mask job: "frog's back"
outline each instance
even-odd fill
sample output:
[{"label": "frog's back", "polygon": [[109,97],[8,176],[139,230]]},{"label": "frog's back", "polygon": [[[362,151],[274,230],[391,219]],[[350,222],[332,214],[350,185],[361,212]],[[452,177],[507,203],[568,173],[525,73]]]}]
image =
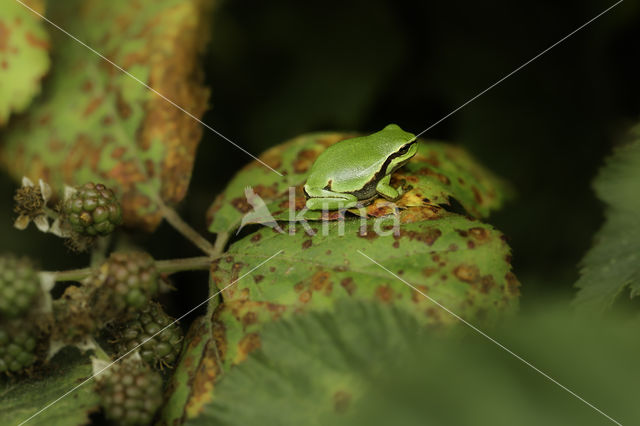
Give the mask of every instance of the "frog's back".
[{"label": "frog's back", "polygon": [[368,179],[381,169],[386,159],[387,149],[380,149],[381,145],[377,143],[372,143],[370,137],[357,137],[339,142],[327,148],[317,159],[311,169],[307,185],[314,187],[324,187],[328,185],[331,190],[336,191],[349,190],[364,179]]}]

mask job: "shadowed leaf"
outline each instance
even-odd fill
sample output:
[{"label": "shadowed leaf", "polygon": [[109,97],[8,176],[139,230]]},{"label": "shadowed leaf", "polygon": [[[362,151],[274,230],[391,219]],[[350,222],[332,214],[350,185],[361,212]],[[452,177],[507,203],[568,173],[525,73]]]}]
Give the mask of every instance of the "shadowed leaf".
[{"label": "shadowed leaf", "polygon": [[[3,425],[16,425],[25,420],[81,383],[92,374],[92,367],[87,357],[80,357],[74,349],[65,349],[55,357],[44,371],[38,372],[47,378],[36,377],[15,382],[10,380],[0,381],[0,412]],[[89,382],[63,398],[29,421],[28,425],[63,426],[74,426],[88,423],[90,413],[99,409],[98,397],[93,390],[93,382]]]},{"label": "shadowed leaf", "polygon": [[618,149],[607,161],[594,183],[594,187],[599,198],[607,204],[605,223],[596,235],[593,246],[582,261],[581,277],[575,285],[580,289],[574,303],[580,307],[602,310],[609,308],[621,293],[628,289],[632,298],[640,294],[640,200],[638,194],[638,182],[640,182],[640,125],[632,131],[632,142]]}]

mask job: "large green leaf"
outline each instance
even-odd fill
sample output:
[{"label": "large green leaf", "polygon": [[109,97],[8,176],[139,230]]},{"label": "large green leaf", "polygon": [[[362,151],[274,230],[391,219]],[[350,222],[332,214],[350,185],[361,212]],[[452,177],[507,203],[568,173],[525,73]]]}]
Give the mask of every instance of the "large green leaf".
[{"label": "large green leaf", "polygon": [[[326,147],[355,135],[344,133],[318,133],[304,135],[268,150],[260,157],[266,164],[282,173],[282,177],[255,161],[243,168],[216,199],[208,212],[209,230],[213,232],[223,232],[235,229],[241,222],[244,215],[252,210],[252,206],[248,203],[245,188],[252,187],[251,191],[263,199],[271,215],[278,220],[290,220],[290,209],[296,214],[304,208],[305,199],[302,190],[310,168],[317,157]],[[421,141],[417,155],[402,169],[393,176],[392,185],[398,186],[405,182],[413,188],[395,203],[399,208],[440,204],[448,205],[452,196],[474,217],[487,217],[490,211],[501,207],[508,191],[504,183],[480,165],[465,151],[458,147],[434,141]],[[366,208],[367,215],[377,217],[387,215],[393,211],[382,199]],[[320,219],[321,215],[316,212],[307,212],[304,217],[308,220]],[[295,199],[290,200],[289,187],[295,188]]]},{"label": "large green leaf", "polygon": [[[221,379],[215,401],[206,407],[202,416],[188,423],[192,425],[350,425],[441,425],[598,425],[613,424],[609,419],[483,337],[471,331],[461,339],[452,339],[426,332],[413,317],[402,311],[378,303],[341,301],[333,313],[313,312],[267,325],[262,336],[262,347]],[[485,331],[621,424],[635,424],[640,416],[640,409],[635,399],[639,389],[640,375],[636,366],[640,344],[636,338],[638,322],[620,321],[575,317],[564,307],[545,302],[526,317],[515,319],[503,328]]]},{"label": "large green leaf", "polygon": [[[88,357],[80,357],[76,350],[68,348],[59,353],[44,370],[38,372],[38,376],[20,380],[15,379],[11,380],[0,381],[0,416],[3,425],[16,425],[26,420],[52,402],[56,400],[91,376],[92,372],[92,367]],[[89,422],[89,414],[99,408],[98,396],[93,392],[93,382],[88,382],[76,390],[53,404],[44,411],[31,419],[28,425],[67,426],[83,425]]]},{"label": "large green leaf", "polygon": [[[0,127],[8,121],[10,114],[24,112],[36,95],[40,92],[41,80],[48,70],[50,63],[48,52],[49,48],[49,36],[38,16],[14,0],[0,0]],[[44,1],[40,0],[24,1],[28,6],[41,13],[44,9]]]},{"label": "large green leaf", "polygon": [[[63,184],[79,184],[88,181],[100,181],[115,188],[122,198],[125,224],[151,230],[162,220],[158,202],[175,203],[184,197],[189,181],[195,152],[202,130],[199,123],[145,87],[66,35],[56,31],[54,41],[55,67],[45,86],[44,94],[32,108],[27,117],[9,128],[4,136],[0,152],[0,161],[16,179],[26,175],[33,179],[43,178],[55,188],[61,189]],[[57,3],[52,20],[139,79],[195,115],[200,116],[206,107],[208,92],[202,85],[198,62],[198,54],[206,41],[209,0],[144,0],[136,2],[134,8],[130,1],[73,0]]]},{"label": "large green leaf", "polygon": [[606,163],[594,183],[596,193],[607,205],[605,223],[595,237],[594,245],[582,261],[581,277],[575,285],[580,289],[574,302],[581,307],[603,310],[610,307],[617,297],[628,288],[630,298],[640,294],[640,132],[639,125],[632,132],[632,141],[628,145],[620,147]]},{"label": "large green leaf", "polygon": [[420,323],[437,328],[457,322],[452,316],[442,311],[430,300],[362,255],[359,250],[384,266],[420,291],[464,318],[484,323],[493,323],[506,312],[512,312],[517,305],[518,281],[511,272],[510,251],[501,234],[488,225],[439,209],[425,218],[420,208],[404,210],[397,236],[392,234],[390,219],[378,220],[379,230],[388,233],[380,236],[374,220],[363,221],[355,219],[312,225],[316,235],[309,235],[299,227],[293,235],[288,234],[294,225],[284,227],[284,235],[266,227],[232,245],[224,257],[214,263],[212,271],[214,283],[221,289],[250,271],[258,264],[279,251],[284,251],[251,275],[239,281],[222,293],[224,302],[217,312],[217,320],[222,326],[219,345],[224,348],[223,363],[227,367],[244,360],[249,352],[259,346],[261,328],[265,323],[303,311],[314,310],[330,310],[339,299],[376,300],[400,307],[415,316]]}]

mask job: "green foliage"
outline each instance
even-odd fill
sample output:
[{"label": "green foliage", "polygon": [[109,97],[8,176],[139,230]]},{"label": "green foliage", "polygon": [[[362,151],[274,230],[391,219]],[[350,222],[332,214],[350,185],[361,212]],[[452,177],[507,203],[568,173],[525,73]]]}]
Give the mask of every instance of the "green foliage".
[{"label": "green foliage", "polygon": [[[15,0],[0,0],[0,126],[6,124],[11,114],[24,112],[41,88],[41,80],[47,72],[50,64],[49,55],[49,36],[38,16]],[[44,0],[39,0],[24,1],[30,7],[40,12],[44,11]]]},{"label": "green foliage", "polygon": [[[299,226],[294,235],[288,234],[294,225],[284,227],[285,235],[265,228],[232,245],[223,258],[215,262],[212,268],[212,278],[220,290],[278,251],[284,251],[264,266],[223,292],[224,303],[216,315],[224,328],[225,365],[239,363],[254,348],[262,325],[280,317],[307,310],[330,310],[339,299],[377,300],[401,307],[416,316],[420,323],[435,326],[451,324],[453,319],[434,308],[432,303],[416,291],[359,253],[365,253],[417,289],[466,318],[492,322],[507,312],[513,312],[517,305],[518,284],[509,264],[509,248],[499,233],[487,225],[472,221],[465,217],[439,210],[437,214],[427,218],[410,216],[413,210],[406,210],[397,237],[387,230],[387,235],[377,235],[374,224],[365,222],[366,235],[362,232],[361,221],[357,219],[312,226],[317,235],[308,235]],[[391,223],[390,219],[381,222],[381,229]]]},{"label": "green foliage", "polygon": [[[203,415],[187,424],[248,425],[386,425],[390,424],[523,425],[610,424],[606,418],[489,341],[472,332],[457,339],[439,337],[427,331],[405,312],[381,304],[342,301],[332,313],[313,312],[267,325],[262,335],[262,347],[221,379],[215,401],[206,407]],[[639,419],[640,411],[634,400],[640,382],[636,355],[640,345],[636,338],[638,321],[601,320],[572,316],[565,307],[546,304],[527,317],[516,319],[506,327],[485,331],[624,425]],[[613,353],[617,362],[609,360]]]},{"label": "green foliage", "polygon": [[[17,382],[12,380],[0,381],[0,409],[3,424],[16,425],[25,420],[68,391],[76,386],[92,373],[91,365],[86,358],[80,358],[75,350],[65,350],[56,356],[46,370],[41,372],[42,376],[38,376]],[[66,426],[73,426],[87,423],[89,413],[98,409],[98,397],[93,391],[91,385],[85,385],[76,390],[72,396],[62,399],[47,409],[46,413],[35,417],[29,421],[29,425]]]},{"label": "green foliage", "polygon": [[595,238],[594,245],[582,261],[581,279],[575,284],[580,290],[575,301],[576,305],[586,308],[601,310],[609,308],[618,296],[628,289],[632,298],[640,294],[640,200],[639,193],[640,171],[640,125],[631,131],[631,142],[619,148],[607,161],[594,183],[597,196],[606,203],[606,222]]},{"label": "green foliage", "polygon": [[[0,153],[0,162],[17,180],[26,175],[34,179],[43,178],[59,191],[64,184],[77,185],[90,181],[98,181],[117,189],[123,201],[124,220],[127,225],[153,230],[161,219],[159,202],[176,203],[184,197],[190,177],[194,154],[201,134],[200,124],[124,73],[113,67],[66,35],[56,31],[54,46],[56,63],[44,89],[45,94],[31,107],[29,115],[7,131]],[[133,9],[127,0],[107,1],[74,1],[56,3],[51,19],[70,33],[110,59],[135,77],[197,116],[203,113],[208,95],[197,74],[197,54],[207,39],[204,35],[209,0],[181,0],[142,1]]]}]

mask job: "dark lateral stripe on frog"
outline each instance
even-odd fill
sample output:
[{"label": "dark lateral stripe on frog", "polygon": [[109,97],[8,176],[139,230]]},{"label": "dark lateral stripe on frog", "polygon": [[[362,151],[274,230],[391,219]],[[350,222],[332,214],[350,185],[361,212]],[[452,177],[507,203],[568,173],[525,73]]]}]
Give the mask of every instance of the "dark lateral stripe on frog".
[{"label": "dark lateral stripe on frog", "polygon": [[[377,193],[376,188],[378,182],[386,173],[386,169],[393,159],[405,154],[406,152],[402,152],[405,147],[409,147],[418,141],[414,140],[407,144],[397,152],[388,157],[379,169],[370,180],[366,183],[362,189],[347,193],[355,196],[360,200],[366,200],[374,197]],[[407,162],[398,164],[397,169]]]}]

